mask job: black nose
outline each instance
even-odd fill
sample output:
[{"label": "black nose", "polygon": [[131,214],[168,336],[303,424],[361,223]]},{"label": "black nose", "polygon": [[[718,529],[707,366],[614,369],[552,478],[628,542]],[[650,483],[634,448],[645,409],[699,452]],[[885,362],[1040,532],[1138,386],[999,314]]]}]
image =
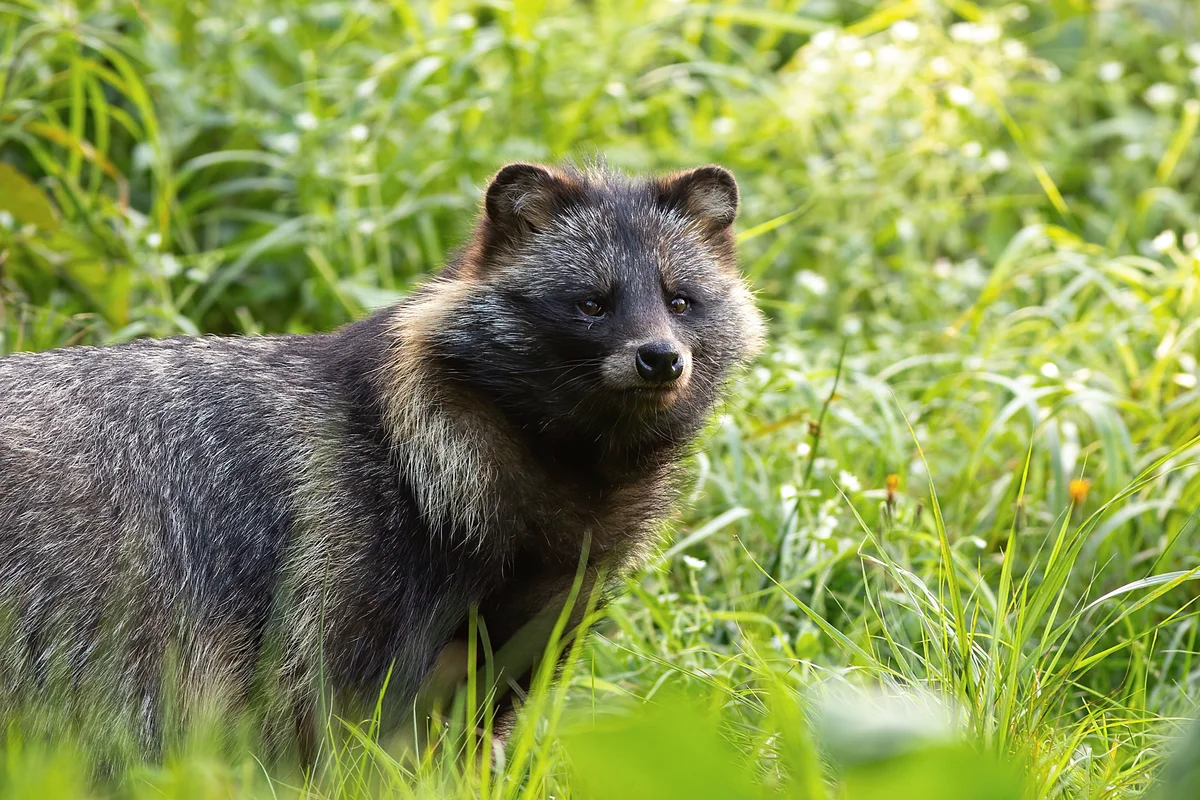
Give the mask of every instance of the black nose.
[{"label": "black nose", "polygon": [[655,342],[640,346],[637,351],[636,358],[636,365],[638,373],[645,381],[660,385],[669,383],[679,378],[683,371],[683,360],[675,345],[667,342]]}]

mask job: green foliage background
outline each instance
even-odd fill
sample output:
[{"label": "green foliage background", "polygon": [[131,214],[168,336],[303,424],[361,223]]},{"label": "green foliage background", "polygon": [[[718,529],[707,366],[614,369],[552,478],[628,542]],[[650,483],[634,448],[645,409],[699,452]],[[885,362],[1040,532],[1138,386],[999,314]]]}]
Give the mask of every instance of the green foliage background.
[{"label": "green foliage background", "polygon": [[[10,722],[0,772],[4,797],[338,797],[1135,797],[1145,793],[1197,692],[1196,543],[1200,241],[1197,235],[1200,5],[1184,1],[752,0],[742,3],[527,0],[480,2],[193,0],[65,2],[0,2],[0,353],[159,335],[328,330],[399,297],[440,265],[468,228],[486,177],[506,161],[604,155],[613,166],[640,172],[718,162],[736,171],[745,198],[739,232],[743,265],[772,321],[771,347],[721,414],[695,464],[696,487],[664,553],[579,654],[562,687],[535,692],[501,771],[478,769],[454,754],[470,704],[460,705],[441,747],[399,762],[351,720],[352,744],[328,747],[318,774],[305,778],[217,735],[186,738],[162,760],[106,771],[85,747],[36,719]],[[1160,795],[1196,797],[1187,747]]]}]

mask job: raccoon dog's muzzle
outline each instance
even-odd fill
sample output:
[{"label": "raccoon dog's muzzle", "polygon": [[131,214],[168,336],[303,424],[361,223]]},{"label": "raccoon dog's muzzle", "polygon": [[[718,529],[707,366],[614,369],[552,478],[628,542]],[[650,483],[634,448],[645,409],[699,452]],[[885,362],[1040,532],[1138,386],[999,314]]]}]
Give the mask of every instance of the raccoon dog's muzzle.
[{"label": "raccoon dog's muzzle", "polygon": [[692,374],[692,359],[689,349],[673,337],[630,342],[607,356],[601,366],[605,385],[612,389],[629,393],[652,401],[656,404],[669,405],[686,389]]}]

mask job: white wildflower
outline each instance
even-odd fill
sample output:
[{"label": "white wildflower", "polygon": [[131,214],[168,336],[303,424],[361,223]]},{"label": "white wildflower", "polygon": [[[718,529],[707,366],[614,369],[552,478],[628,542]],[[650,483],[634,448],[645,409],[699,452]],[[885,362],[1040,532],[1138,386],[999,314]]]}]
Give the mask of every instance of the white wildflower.
[{"label": "white wildflower", "polygon": [[826,29],[818,32],[812,36],[810,42],[813,47],[817,49],[824,49],[832,45],[837,38],[836,32],[830,29]]},{"label": "white wildflower", "polygon": [[813,462],[814,471],[821,474],[826,474],[837,467],[837,463],[834,459],[823,457],[818,457]]},{"label": "white wildflower", "polygon": [[152,232],[146,236],[146,243],[150,248],[155,249],[159,248],[162,244],[163,239],[160,233],[156,232]]},{"label": "white wildflower", "polygon": [[899,64],[903,59],[903,51],[898,47],[890,43],[879,48],[877,52],[878,61],[881,65],[888,66],[894,66]]},{"label": "white wildflower", "polygon": [[1151,243],[1152,249],[1156,252],[1163,253],[1174,247],[1176,243],[1176,237],[1174,231],[1170,230],[1164,230],[1153,239]]},{"label": "white wildflower", "polygon": [[718,136],[727,136],[735,131],[736,126],[736,122],[734,118],[727,116],[722,116],[713,120],[711,128],[713,133]]},{"label": "white wildflower", "polygon": [[1062,73],[1060,68],[1053,64],[1046,64],[1043,69],[1043,75],[1048,82],[1055,83],[1061,81]]},{"label": "white wildflower", "polygon": [[961,149],[962,154],[969,159],[977,159],[982,153],[982,145],[977,141],[972,140],[964,144]]},{"label": "white wildflower", "polygon": [[975,99],[975,95],[969,88],[959,85],[952,85],[947,90],[947,96],[951,103],[958,106],[967,106],[973,103]]},{"label": "white wildflower", "polygon": [[858,477],[849,471],[841,470],[839,473],[839,478],[838,482],[842,489],[848,492],[856,492],[861,491],[862,486]]},{"label": "white wildflower", "polygon": [[996,172],[1004,172],[1008,170],[1010,166],[1010,159],[1006,151],[997,149],[989,151],[986,157],[986,162],[991,169]]},{"label": "white wildflower", "polygon": [[358,99],[365,99],[371,97],[377,89],[378,85],[378,79],[374,77],[370,77],[360,83],[355,90],[355,94]]},{"label": "white wildflower", "polygon": [[838,520],[836,516],[829,514],[826,510],[822,509],[818,514],[815,528],[813,531],[814,538],[821,540],[828,540],[836,529]]},{"label": "white wildflower", "polygon": [[1115,61],[1108,61],[1101,64],[1097,70],[1097,75],[1102,81],[1110,83],[1117,81],[1124,75],[1124,66],[1121,62]]},{"label": "white wildflower", "polygon": [[1002,34],[1002,30],[999,26],[992,24],[979,25],[976,35],[976,43],[986,43],[996,41],[1000,39]]},{"label": "white wildflower", "polygon": [[948,258],[940,257],[933,262],[932,269],[935,277],[944,280],[950,278],[952,274],[952,263]]},{"label": "white wildflower", "polygon": [[149,218],[145,215],[132,208],[126,208],[123,212],[126,218],[135,231],[141,231],[149,226]]},{"label": "white wildflower", "polygon": [[1171,105],[1177,100],[1178,92],[1176,88],[1169,84],[1160,82],[1151,85],[1142,96],[1149,105],[1157,107]]},{"label": "white wildflower", "polygon": [[916,234],[916,230],[915,226],[910,220],[905,217],[900,217],[895,223],[896,235],[903,240],[911,240]]},{"label": "white wildflower", "polygon": [[948,60],[942,56],[938,56],[931,60],[929,65],[932,72],[939,77],[943,77],[950,74],[952,70],[952,66]]},{"label": "white wildflower", "polygon": [[986,282],[988,275],[984,270],[979,260],[975,258],[969,258],[962,261],[958,271],[961,278],[965,284],[974,288],[980,287]]},{"label": "white wildflower", "polygon": [[862,46],[862,41],[857,36],[849,35],[844,35],[837,38],[836,43],[836,48],[839,52],[846,53],[850,53],[858,51]]},{"label": "white wildflower", "polygon": [[[890,29],[891,35],[898,40],[909,42],[917,40],[920,35],[920,29],[917,24],[909,20],[900,20],[893,24]],[[1200,63],[1200,58],[1196,60]]]},{"label": "white wildflower", "polygon": [[372,234],[376,229],[376,221],[369,219],[365,219],[358,222],[356,229],[361,235],[368,236]]},{"label": "white wildflower", "polygon": [[1178,46],[1171,43],[1160,48],[1158,52],[1159,59],[1164,63],[1170,64],[1176,62],[1180,55]]},{"label": "white wildflower", "polygon": [[170,253],[160,255],[159,259],[160,269],[163,276],[167,278],[173,278],[181,273],[182,267],[179,261]]},{"label": "white wildflower", "polygon": [[800,442],[796,448],[796,453],[799,458],[803,459],[808,458],[812,451],[811,445],[807,442]]},{"label": "white wildflower", "polygon": [[1191,389],[1197,387],[1197,377],[1195,374],[1187,373],[1176,373],[1173,377],[1173,381],[1175,384],[1187,389]]},{"label": "white wildflower", "polygon": [[268,29],[271,34],[275,36],[282,36],[286,34],[289,28],[289,22],[287,18],[282,16],[278,16],[271,19],[268,24]]},{"label": "white wildflower", "polygon": [[464,31],[474,28],[476,24],[476,20],[473,14],[465,12],[461,12],[453,15],[448,19],[448,25],[450,29],[458,31]]},{"label": "white wildflower", "polygon": [[1182,245],[1189,251],[1194,250],[1200,245],[1200,236],[1194,231],[1189,231],[1182,236]]},{"label": "white wildflower", "polygon": [[993,25],[984,25],[968,22],[961,22],[950,25],[949,32],[952,39],[973,44],[983,44],[997,40],[1001,34],[1000,27]]},{"label": "white wildflower", "polygon": [[828,58],[818,57],[810,60],[808,64],[809,70],[815,74],[824,74],[828,72],[832,69],[832,63]]},{"label": "white wildflower", "polygon": [[824,295],[828,290],[828,281],[822,276],[809,270],[802,270],[796,274],[796,280],[802,287],[816,295]]},{"label": "white wildflower", "polygon": [[1002,47],[1003,54],[1008,58],[1015,60],[1022,59],[1028,55],[1028,49],[1022,42],[1010,39],[1005,41]]},{"label": "white wildflower", "polygon": [[682,559],[687,567],[693,570],[699,570],[704,569],[707,565],[707,561],[683,554]]},{"label": "white wildflower", "polygon": [[790,484],[782,484],[779,490],[782,504],[786,512],[790,512],[798,495],[796,487]]},{"label": "white wildflower", "polygon": [[1043,376],[1049,379],[1057,379],[1060,375],[1060,371],[1056,364],[1052,362],[1046,362],[1041,366],[1040,371]]},{"label": "white wildflower", "polygon": [[348,135],[351,140],[355,142],[365,142],[369,135],[369,128],[365,125],[360,123],[352,126],[349,130]]},{"label": "white wildflower", "polygon": [[628,94],[628,90],[624,83],[619,81],[610,81],[605,86],[606,93],[613,97],[618,99],[626,97]]},{"label": "white wildflower", "polygon": [[269,145],[277,151],[288,155],[295,154],[299,149],[299,137],[294,133],[290,132],[273,137],[269,140]]},{"label": "white wildflower", "polygon": [[870,67],[873,63],[874,59],[870,51],[863,50],[855,53],[852,62],[855,66],[862,68]]},{"label": "white wildflower", "polygon": [[294,124],[302,130],[309,131],[315,129],[318,125],[318,120],[316,116],[310,112],[307,111],[297,114],[293,119]]}]

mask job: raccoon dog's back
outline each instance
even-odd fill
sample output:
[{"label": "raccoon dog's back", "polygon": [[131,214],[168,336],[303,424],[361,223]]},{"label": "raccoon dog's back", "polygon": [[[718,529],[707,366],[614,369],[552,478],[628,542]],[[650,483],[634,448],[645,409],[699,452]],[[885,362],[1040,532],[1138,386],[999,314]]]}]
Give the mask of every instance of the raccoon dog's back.
[{"label": "raccoon dog's back", "polygon": [[269,674],[299,709],[322,679],[340,696],[373,696],[390,670],[389,696],[409,706],[447,647],[462,638],[471,608],[479,608],[495,647],[510,639],[570,586],[586,547],[589,575],[618,575],[641,564],[675,498],[678,465],[715,404],[732,368],[754,353],[761,324],[735,266],[731,231],[738,195],[730,174],[714,166],[640,182],[609,173],[518,164],[504,168],[489,185],[482,219],[459,258],[405,301],[331,335],[144,341],[105,348],[81,348],[0,358],[0,601],[9,624],[4,664],[21,664],[22,679],[37,684],[100,675],[112,693],[154,718],[165,680],[197,695],[214,688],[242,697],[271,653]]}]

